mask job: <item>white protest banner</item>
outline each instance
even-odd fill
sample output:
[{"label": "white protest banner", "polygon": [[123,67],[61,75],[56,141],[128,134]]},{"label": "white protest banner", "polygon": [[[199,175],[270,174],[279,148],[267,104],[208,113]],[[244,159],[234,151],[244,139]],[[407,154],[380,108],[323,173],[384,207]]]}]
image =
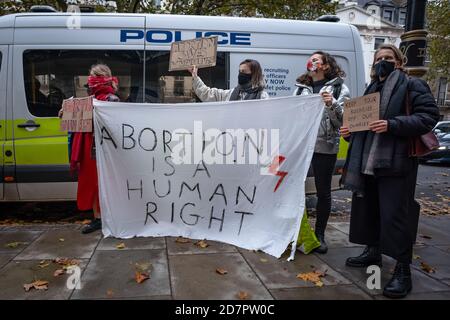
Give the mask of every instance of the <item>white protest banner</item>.
[{"label": "white protest banner", "polygon": [[169,65],[169,71],[186,70],[194,65],[195,65],[199,68],[211,67],[216,65],[217,53],[217,46],[218,36],[213,37],[201,38],[196,39],[173,42],[171,46]]},{"label": "white protest banner", "polygon": [[310,95],[263,100],[178,104],[144,104],[114,103],[94,100],[94,117],[103,235],[121,238],[129,238],[137,236],[181,236],[186,238],[216,240],[252,250],[261,250],[279,258],[291,242],[296,242],[304,209],[305,181],[312,156],[323,108],[322,98],[317,95]]},{"label": "white protest banner", "polygon": [[62,105],[63,113],[60,124],[60,131],[79,132],[92,132],[93,106],[93,95],[88,97],[64,99]]},{"label": "white protest banner", "polygon": [[369,124],[374,121],[379,120],[379,115],[380,95],[379,91],[374,93],[370,94],[348,100],[344,102],[343,126],[348,127],[350,132],[364,131],[369,130]]}]

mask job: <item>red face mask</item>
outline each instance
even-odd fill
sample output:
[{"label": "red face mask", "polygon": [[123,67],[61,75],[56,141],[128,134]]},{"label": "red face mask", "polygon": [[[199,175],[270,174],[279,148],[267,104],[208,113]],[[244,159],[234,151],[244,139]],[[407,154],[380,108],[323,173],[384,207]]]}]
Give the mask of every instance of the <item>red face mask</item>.
[{"label": "red face mask", "polygon": [[315,71],[319,68],[322,67],[322,63],[321,65],[320,61],[314,61],[313,63],[312,59],[309,59],[307,62],[307,70],[310,71]]}]

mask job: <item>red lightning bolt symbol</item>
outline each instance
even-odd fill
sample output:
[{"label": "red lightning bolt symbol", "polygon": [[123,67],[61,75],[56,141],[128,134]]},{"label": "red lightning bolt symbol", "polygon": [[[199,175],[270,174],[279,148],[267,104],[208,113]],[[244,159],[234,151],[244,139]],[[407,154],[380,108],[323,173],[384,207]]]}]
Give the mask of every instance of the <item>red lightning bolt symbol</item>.
[{"label": "red lightning bolt symbol", "polygon": [[289,172],[283,171],[278,171],[278,170],[280,166],[285,160],[286,159],[285,157],[280,155],[281,156],[276,156],[269,167],[269,172],[272,174],[279,176],[280,178],[277,183],[275,187],[274,192],[276,192],[276,191],[283,180],[288,173]]}]

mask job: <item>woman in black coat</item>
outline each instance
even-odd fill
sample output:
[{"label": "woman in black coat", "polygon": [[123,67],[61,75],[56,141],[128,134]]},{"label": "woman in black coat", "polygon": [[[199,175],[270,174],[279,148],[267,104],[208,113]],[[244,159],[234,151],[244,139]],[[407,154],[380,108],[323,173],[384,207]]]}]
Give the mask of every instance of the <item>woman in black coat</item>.
[{"label": "woman in black coat", "polygon": [[[409,156],[409,148],[412,138],[420,136],[432,130],[439,118],[438,108],[426,82],[417,78],[409,78],[403,70],[403,56],[399,49],[391,45],[382,45],[375,53],[371,75],[372,81],[366,90],[365,94],[380,92],[380,119],[371,123],[368,131],[350,133],[347,127],[341,127],[341,133],[350,143],[342,180],[344,187],[353,191],[349,237],[351,242],[366,245],[362,255],[346,259],[346,265],[352,267],[367,267],[372,264],[381,266],[382,260],[381,254],[388,255],[397,261],[393,277],[384,288],[383,295],[392,298],[403,298],[412,290],[410,266],[412,259],[412,250],[416,236],[420,207],[414,198],[418,164],[417,158]],[[408,99],[412,110],[410,115],[406,115],[406,103]]]}]

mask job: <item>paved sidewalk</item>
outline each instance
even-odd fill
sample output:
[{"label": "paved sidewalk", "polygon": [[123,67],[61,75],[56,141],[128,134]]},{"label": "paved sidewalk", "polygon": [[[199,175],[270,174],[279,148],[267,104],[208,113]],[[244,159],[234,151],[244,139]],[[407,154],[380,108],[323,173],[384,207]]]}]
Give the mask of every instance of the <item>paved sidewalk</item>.
[{"label": "paved sidewalk", "polygon": [[[327,239],[330,249],[326,255],[313,254],[309,255],[297,254],[294,262],[286,262],[287,252],[280,260],[263,253],[245,250],[226,244],[208,241],[209,247],[203,248],[194,245],[194,241],[183,243],[175,242],[176,238],[138,238],[127,240],[102,238],[100,231],[89,235],[82,235],[77,224],[60,225],[0,226],[0,299],[227,299],[238,299],[238,292],[245,292],[249,299],[382,299],[381,290],[369,290],[366,286],[367,275],[364,270],[349,268],[344,265],[346,257],[359,253],[363,248],[348,242],[348,222],[331,222],[327,231]],[[414,250],[415,258],[413,264],[413,290],[407,299],[450,299],[450,216],[429,217],[421,216],[418,240]],[[82,272],[81,279],[81,289],[68,289],[66,285],[69,275],[54,276],[54,272],[62,267],[51,260],[59,257],[77,259]],[[297,274],[309,272],[314,270],[326,271],[322,287],[297,278]],[[394,267],[393,260],[384,256],[381,286],[387,282]],[[25,292],[23,285],[36,280],[49,281],[48,290],[32,290]],[[151,278],[139,284],[134,279],[136,270],[148,270]],[[429,273],[421,269],[421,262],[435,269],[435,273]],[[228,272],[222,276],[215,271],[220,267]],[[115,246],[124,242],[125,248],[119,249]]]}]

